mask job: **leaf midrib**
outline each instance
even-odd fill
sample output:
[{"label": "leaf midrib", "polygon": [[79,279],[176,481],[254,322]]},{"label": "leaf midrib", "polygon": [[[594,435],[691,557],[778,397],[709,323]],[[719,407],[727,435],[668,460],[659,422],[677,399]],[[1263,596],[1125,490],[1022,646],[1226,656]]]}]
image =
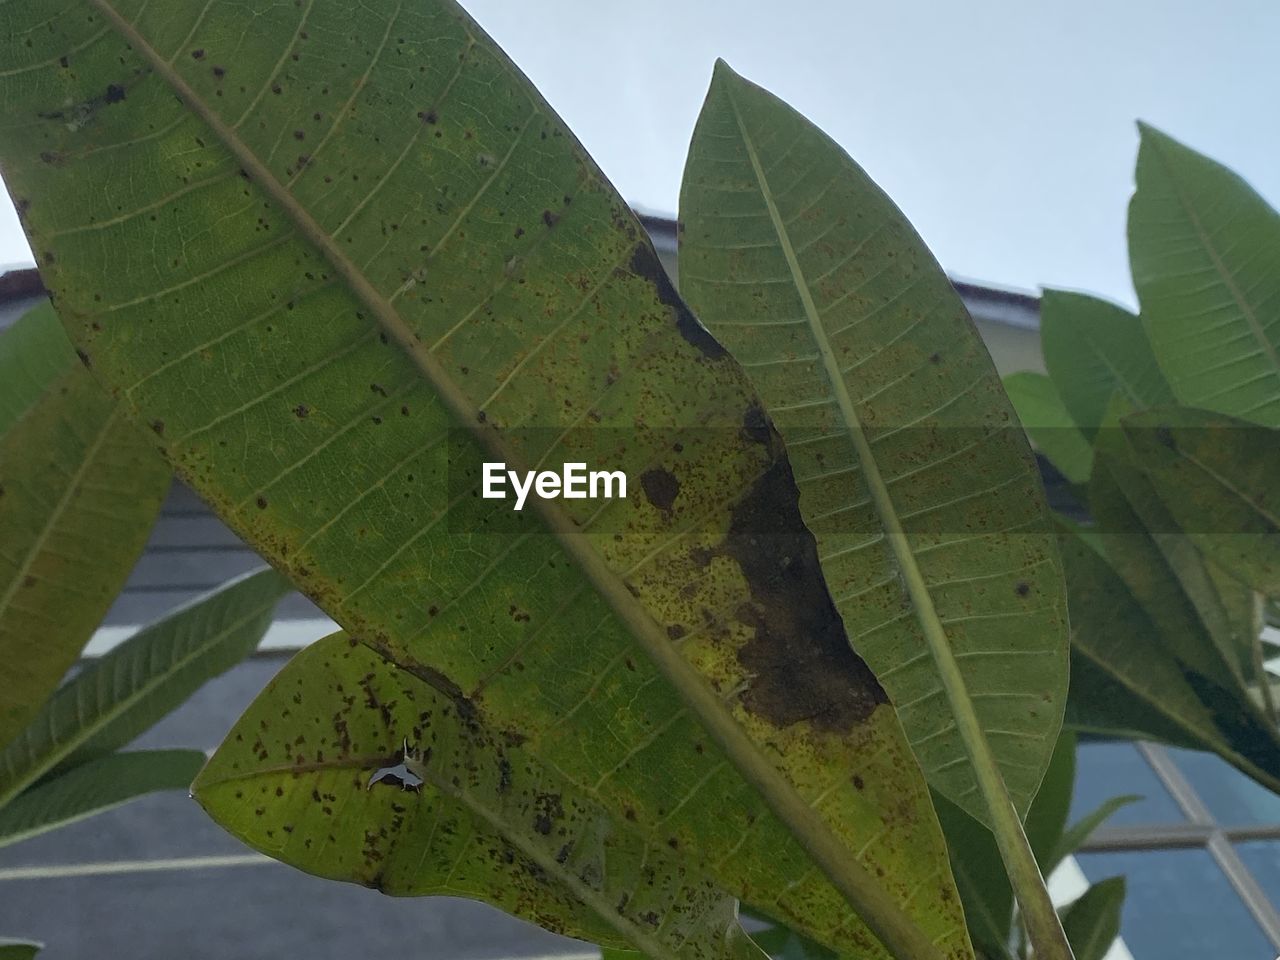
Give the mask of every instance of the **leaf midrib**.
[{"label": "leaf midrib", "polygon": [[[829,383],[853,445],[876,512],[891,547],[919,625],[924,634],[953,713],[956,727],[965,743],[971,766],[988,763],[998,770],[972,706],[963,677],[955,660],[927,584],[911,547],[840,368],[782,216],[732,91],[727,96],[741,137],[780,245],[800,298]],[[989,807],[993,798],[986,796],[984,787],[984,797]],[[984,777],[977,776],[982,788]]]},{"label": "leaf midrib", "polygon": [[[552,501],[537,497],[531,505],[569,556],[738,769],[877,936],[899,957],[926,960],[941,955],[870,871],[857,862],[824,821],[763,753],[726,709],[716,693],[672,645],[663,630],[583,534],[576,534],[570,518]],[[387,332],[408,355],[448,409],[495,458],[520,469],[520,458],[503,446],[496,430],[483,428],[479,410],[415,336],[399,314],[257,156],[108,0],[88,0],[199,119],[207,125],[241,164],[252,182],[265,191],[289,218],[302,237],[320,251]]]},{"label": "leaf midrib", "polygon": [[781,214],[730,84],[726,95],[776,235],[799,294],[830,385],[846,425],[879,520],[897,562],[902,579],[941,682],[986,815],[986,824],[992,830],[1032,940],[1046,959],[1071,958],[1071,952],[1024,833],[1018,810],[1011,798],[998,763],[990,747],[929,590],[855,408]]},{"label": "leaf midrib", "polygon": [[[560,880],[601,919],[649,957],[664,960],[682,960],[679,956],[639,926],[626,921],[615,905],[607,902],[560,861],[528,841],[523,831],[514,828],[502,817],[487,805],[473,798],[470,791],[454,786],[452,782],[433,773],[429,765],[422,768],[423,780],[439,793],[458,802],[504,837],[548,874]],[[347,770],[363,770],[386,763],[386,756],[369,757],[347,756],[328,760],[299,764],[281,764],[256,768],[250,772],[205,780],[204,786],[225,786],[237,783],[251,783],[255,778],[285,775],[295,776],[301,772],[319,773]]]},{"label": "leaf midrib", "polygon": [[1179,178],[1159,144],[1153,142],[1154,152],[1160,159],[1171,184],[1175,198],[1187,217],[1197,239],[1201,243],[1213,266],[1242,313],[1250,332],[1270,361],[1274,374],[1280,374],[1280,354],[1268,338],[1252,307],[1221,258],[1210,234],[1205,229],[1189,200],[1183,192]]},{"label": "leaf midrib", "polygon": [[1183,460],[1198,470],[1213,482],[1245,504],[1258,516],[1264,519],[1274,528],[1280,531],[1280,517],[1268,509],[1253,496],[1240,488],[1228,478],[1180,446],[1175,449],[1175,453]]},{"label": "leaf midrib", "polygon": [[1084,656],[1116,682],[1165,719],[1203,743],[1215,743],[1214,751],[1225,757],[1229,756],[1240,769],[1250,771],[1249,775],[1263,782],[1271,784],[1274,791],[1280,792],[1280,782],[1246,758],[1231,749],[1224,739],[1219,736],[1216,729],[1212,729],[1207,737],[1204,731],[1184,721],[1182,715],[1165,710],[1160,699],[1152,696],[1145,690],[1136,686],[1128,680],[1126,675],[1112,669],[1111,665],[1079,640],[1078,635],[1072,635],[1072,648]]}]

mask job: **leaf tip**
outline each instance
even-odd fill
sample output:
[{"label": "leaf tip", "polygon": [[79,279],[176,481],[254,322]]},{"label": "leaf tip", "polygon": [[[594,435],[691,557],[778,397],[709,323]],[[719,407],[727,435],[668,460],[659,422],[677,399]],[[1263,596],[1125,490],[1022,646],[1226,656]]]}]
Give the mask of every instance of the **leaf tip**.
[{"label": "leaf tip", "polygon": [[713,84],[722,82],[737,81],[741,80],[741,76],[731,67],[725,59],[717,57],[713,69]]}]

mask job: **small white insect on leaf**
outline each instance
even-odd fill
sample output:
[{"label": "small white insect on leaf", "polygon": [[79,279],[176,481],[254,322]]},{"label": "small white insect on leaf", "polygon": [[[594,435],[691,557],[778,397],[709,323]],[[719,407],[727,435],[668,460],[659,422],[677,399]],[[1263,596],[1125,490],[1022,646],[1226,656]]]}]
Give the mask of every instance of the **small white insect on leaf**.
[{"label": "small white insect on leaf", "polygon": [[419,791],[425,779],[427,754],[423,750],[412,748],[405,737],[403,743],[401,761],[393,766],[383,767],[374,772],[367,784],[366,789],[370,791],[377,782],[398,782],[402,790]]}]

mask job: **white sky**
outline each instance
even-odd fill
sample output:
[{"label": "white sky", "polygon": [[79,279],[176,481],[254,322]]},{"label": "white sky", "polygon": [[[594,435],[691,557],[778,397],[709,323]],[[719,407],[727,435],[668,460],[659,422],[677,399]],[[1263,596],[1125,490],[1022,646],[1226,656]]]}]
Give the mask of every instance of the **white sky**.
[{"label": "white sky", "polygon": [[[1046,284],[1092,290],[1132,304],[1124,244],[1125,207],[1131,188],[1138,116],[1234,167],[1274,203],[1280,199],[1280,4],[1272,0],[969,0],[647,0],[464,0],[465,5],[542,89],[630,202],[653,212],[675,214],[684,155],[715,57],[722,56],[740,73],[778,93],[832,134],[904,208],[947,269],[958,276],[1027,290]],[[0,263],[31,260],[6,199],[0,196]]]}]

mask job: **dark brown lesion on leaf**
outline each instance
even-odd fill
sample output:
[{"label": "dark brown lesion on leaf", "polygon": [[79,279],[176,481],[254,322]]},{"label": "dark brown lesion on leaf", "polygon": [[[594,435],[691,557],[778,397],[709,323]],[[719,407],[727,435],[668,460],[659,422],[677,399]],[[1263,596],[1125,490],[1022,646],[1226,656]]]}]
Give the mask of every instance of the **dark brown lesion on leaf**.
[{"label": "dark brown lesion on leaf", "polygon": [[674,311],[677,330],[684,339],[697,348],[706,359],[715,360],[728,356],[726,350],[707,329],[703,327],[676,291],[651,244],[645,239],[636,244],[629,265],[631,272],[653,284],[660,302]]},{"label": "dark brown lesion on leaf", "polygon": [[773,436],[772,424],[769,418],[761,406],[754,404],[744,412],[742,431],[744,438],[754,443],[765,445],[771,443]]},{"label": "dark brown lesion on leaf", "polygon": [[733,509],[729,531],[717,552],[738,562],[752,597],[737,610],[739,620],[755,629],[753,637],[738,650],[738,661],[755,677],[741,699],[746,709],[781,728],[807,720],[819,731],[849,733],[889,698],[864,661],[853,651],[820,569],[816,541],[803,522],[798,505],[799,495],[789,460],[780,455]]},{"label": "dark brown lesion on leaf", "polygon": [[648,470],[641,474],[640,479],[641,486],[648,500],[655,508],[664,512],[670,511],[680,491],[680,484],[677,478],[669,471],[659,466]]}]

